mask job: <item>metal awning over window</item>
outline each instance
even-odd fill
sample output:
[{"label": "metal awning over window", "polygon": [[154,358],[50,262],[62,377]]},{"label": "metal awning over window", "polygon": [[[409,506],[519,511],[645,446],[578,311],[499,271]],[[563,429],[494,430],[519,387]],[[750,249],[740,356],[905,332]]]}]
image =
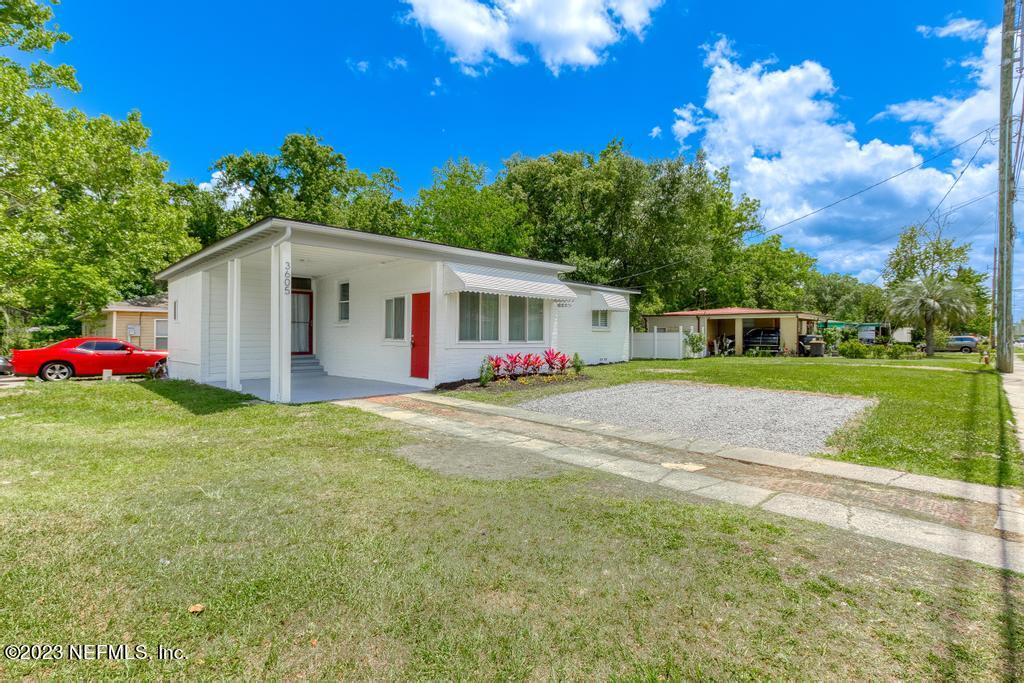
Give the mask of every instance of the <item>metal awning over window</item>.
[{"label": "metal awning over window", "polygon": [[622,294],[595,290],[592,295],[592,310],[629,311],[629,304],[626,295]]},{"label": "metal awning over window", "polygon": [[445,293],[465,291],[566,301],[576,300],[576,294],[554,275],[505,270],[486,267],[450,263],[446,265],[444,280]]}]

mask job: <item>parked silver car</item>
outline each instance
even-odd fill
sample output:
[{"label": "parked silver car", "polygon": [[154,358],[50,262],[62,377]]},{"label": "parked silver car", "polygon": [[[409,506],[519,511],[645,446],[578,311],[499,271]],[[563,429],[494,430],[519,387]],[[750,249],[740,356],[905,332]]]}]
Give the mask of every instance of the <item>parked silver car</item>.
[{"label": "parked silver car", "polygon": [[978,341],[975,337],[967,336],[949,336],[946,346],[946,351],[957,351],[965,353],[974,353],[977,349]]}]

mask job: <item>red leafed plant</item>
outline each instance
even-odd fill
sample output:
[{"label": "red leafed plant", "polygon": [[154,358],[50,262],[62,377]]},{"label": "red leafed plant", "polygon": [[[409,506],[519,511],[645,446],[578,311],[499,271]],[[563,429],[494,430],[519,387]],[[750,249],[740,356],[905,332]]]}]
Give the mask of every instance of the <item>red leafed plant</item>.
[{"label": "red leafed plant", "polygon": [[552,373],[556,370],[559,352],[553,348],[549,348],[544,351],[544,362]]},{"label": "red leafed plant", "polygon": [[559,352],[556,359],[556,363],[557,371],[562,374],[566,372],[568,367],[571,363],[571,359],[563,352]]},{"label": "red leafed plant", "polygon": [[522,367],[523,359],[522,354],[516,353],[509,353],[504,358],[503,362],[506,374],[511,376],[517,374],[518,370]]},{"label": "red leafed plant", "polygon": [[538,374],[543,366],[544,360],[540,355],[534,354],[526,354],[522,360],[522,365],[526,374]]},{"label": "red leafed plant", "polygon": [[496,377],[501,375],[503,371],[504,365],[502,356],[498,355],[492,356],[487,356],[487,359],[491,366],[494,373]]}]

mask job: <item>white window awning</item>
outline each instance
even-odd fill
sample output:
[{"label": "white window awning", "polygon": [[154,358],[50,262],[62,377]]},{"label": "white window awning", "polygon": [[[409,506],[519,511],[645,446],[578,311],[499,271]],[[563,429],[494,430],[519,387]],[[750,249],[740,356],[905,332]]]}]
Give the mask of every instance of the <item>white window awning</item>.
[{"label": "white window awning", "polygon": [[592,310],[629,311],[629,305],[627,296],[623,294],[594,290],[592,296]]},{"label": "white window awning", "polygon": [[575,300],[577,295],[554,275],[505,270],[481,266],[448,263],[445,268],[444,289],[446,293],[464,291],[567,301]]}]

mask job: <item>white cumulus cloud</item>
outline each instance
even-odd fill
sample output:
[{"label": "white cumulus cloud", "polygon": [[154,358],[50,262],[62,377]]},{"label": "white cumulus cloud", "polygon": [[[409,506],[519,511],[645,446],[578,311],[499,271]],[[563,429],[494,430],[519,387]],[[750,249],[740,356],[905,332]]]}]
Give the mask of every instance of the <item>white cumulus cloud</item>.
[{"label": "white cumulus cloud", "polygon": [[436,33],[452,53],[452,61],[460,65],[465,74],[479,75],[479,66],[498,60],[520,65],[528,60],[520,49],[525,46],[532,47],[551,71],[557,74],[562,67],[589,67],[602,63],[607,48],[629,35],[642,38],[653,12],[664,0],[456,0],[405,0],[410,6],[409,19]]},{"label": "white cumulus cloud", "polygon": [[659,126],[654,126],[649,133],[649,138],[656,139],[661,137],[662,132],[662,128]]},{"label": "white cumulus cloud", "polygon": [[[940,96],[927,101],[894,105],[884,113],[918,125],[909,144],[861,138],[852,122],[843,118],[837,106],[836,85],[828,68],[812,59],[784,67],[770,61],[743,62],[725,37],[708,47],[705,65],[710,71],[706,98],[701,107],[692,103],[676,108],[673,133],[681,145],[700,131],[710,165],[730,168],[736,189],[762,201],[765,227],[773,228],[921,163],[925,157],[914,145],[967,137],[994,123],[995,105],[986,113],[981,105],[990,97],[989,86],[998,61],[990,50],[991,34],[983,54],[964,61],[972,91],[962,97]],[[984,139],[980,137],[945,157],[901,176],[781,231],[787,243],[816,253],[825,267],[874,277],[901,226],[925,220]],[[986,143],[942,206],[944,210],[995,189],[994,146]],[[948,217],[954,236],[983,221],[995,199],[974,204]]]}]

